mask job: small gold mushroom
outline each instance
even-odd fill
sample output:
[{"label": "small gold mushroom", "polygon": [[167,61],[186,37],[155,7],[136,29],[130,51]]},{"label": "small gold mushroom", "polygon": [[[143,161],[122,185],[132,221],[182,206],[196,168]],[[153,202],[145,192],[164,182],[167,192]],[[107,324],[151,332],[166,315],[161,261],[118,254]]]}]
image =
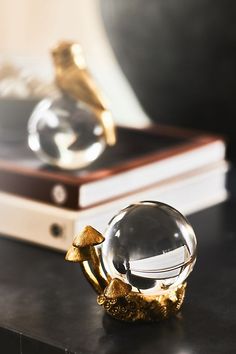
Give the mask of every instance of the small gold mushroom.
[{"label": "small gold mushroom", "polygon": [[99,232],[92,227],[90,226],[86,226],[79,235],[78,235],[74,238],[72,246],[71,246],[66,255],[65,258],[67,261],[78,262],[82,262],[90,260],[94,257],[94,250],[93,246],[95,246],[103,242],[105,239],[100,232]]},{"label": "small gold mushroom", "polygon": [[82,270],[86,277],[93,287],[100,295],[104,290],[108,283],[106,277],[103,273],[99,260],[98,256],[97,251],[94,246],[98,245],[104,241],[105,239],[102,234],[92,227],[90,226],[86,226],[79,235],[74,238],[72,245],[68,251],[65,257],[67,261],[75,262],[79,262]]},{"label": "small gold mushroom", "polygon": [[104,294],[107,298],[114,299],[121,297],[124,297],[130,293],[132,288],[131,285],[128,284],[117,278],[113,278],[115,279],[112,279],[108,286],[105,288],[104,293]]},{"label": "small gold mushroom", "polygon": [[84,248],[80,248],[73,246],[71,246],[69,250],[67,252],[65,258],[67,261],[76,262],[83,262],[89,260],[91,257],[91,251],[89,247]]},{"label": "small gold mushroom", "polygon": [[103,242],[105,239],[102,234],[95,229],[91,226],[86,226],[79,235],[76,236],[73,241],[73,246],[77,247],[82,248],[90,246],[95,246]]}]

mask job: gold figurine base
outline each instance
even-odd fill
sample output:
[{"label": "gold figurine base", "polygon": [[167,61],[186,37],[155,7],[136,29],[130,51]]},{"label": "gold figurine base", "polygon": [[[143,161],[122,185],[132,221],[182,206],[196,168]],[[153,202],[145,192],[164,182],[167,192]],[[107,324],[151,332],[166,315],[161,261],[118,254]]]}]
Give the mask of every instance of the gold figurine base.
[{"label": "gold figurine base", "polygon": [[185,294],[186,282],[173,289],[167,291],[160,295],[146,295],[137,292],[133,292],[130,284],[128,284],[117,278],[112,279],[109,275],[105,276],[101,268],[97,251],[96,246],[104,241],[104,237],[96,230],[88,225],[74,240],[72,246],[68,251],[66,256],[66,260],[74,262],[79,262],[84,273],[87,279],[98,294],[97,303],[104,308],[107,313],[116,319],[130,322],[141,321],[157,321],[166,319],[178,312],[183,302]]},{"label": "gold figurine base", "polygon": [[157,296],[148,296],[138,293],[132,292],[125,296],[124,297],[110,298],[103,294],[97,297],[97,303],[104,308],[107,313],[113,317],[119,320],[131,322],[140,321],[158,321],[169,318],[171,316],[175,315],[180,309],[184,299],[185,295],[186,283],[180,285],[177,289],[171,291],[166,294]]}]

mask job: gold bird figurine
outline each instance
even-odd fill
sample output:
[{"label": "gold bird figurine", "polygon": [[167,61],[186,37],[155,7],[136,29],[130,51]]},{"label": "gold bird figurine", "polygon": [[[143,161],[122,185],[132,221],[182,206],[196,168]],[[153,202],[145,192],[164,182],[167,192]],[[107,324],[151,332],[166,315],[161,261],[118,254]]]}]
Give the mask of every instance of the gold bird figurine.
[{"label": "gold bird figurine", "polygon": [[105,100],[88,71],[81,46],[77,43],[67,41],[59,43],[52,51],[52,55],[55,68],[56,79],[56,83],[60,90],[75,99],[82,102],[90,107],[99,121],[103,126],[105,138],[108,145],[114,145],[116,141],[115,127],[112,115],[106,105]]}]

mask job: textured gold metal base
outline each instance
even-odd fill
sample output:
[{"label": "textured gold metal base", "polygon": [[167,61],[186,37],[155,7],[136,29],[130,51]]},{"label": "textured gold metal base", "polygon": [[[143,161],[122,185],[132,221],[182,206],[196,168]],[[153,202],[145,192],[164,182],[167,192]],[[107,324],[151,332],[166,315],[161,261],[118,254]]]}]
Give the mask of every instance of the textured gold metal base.
[{"label": "textured gold metal base", "polygon": [[138,293],[131,292],[127,295],[123,297],[111,298],[108,297],[104,294],[98,296],[97,301],[99,305],[103,306],[107,313],[113,317],[119,320],[127,321],[131,322],[138,321],[157,321],[161,320],[166,319],[178,312],[183,302],[185,294],[186,282],[174,290],[170,291],[164,295],[154,296],[148,296]]}]

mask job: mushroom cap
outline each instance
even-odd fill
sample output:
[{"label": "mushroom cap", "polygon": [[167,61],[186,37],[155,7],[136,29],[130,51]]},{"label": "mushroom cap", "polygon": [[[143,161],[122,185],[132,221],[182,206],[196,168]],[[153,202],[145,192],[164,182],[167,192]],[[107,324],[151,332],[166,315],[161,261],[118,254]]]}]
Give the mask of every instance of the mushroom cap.
[{"label": "mushroom cap", "polygon": [[90,247],[83,248],[79,248],[74,246],[71,246],[67,252],[65,258],[67,261],[76,262],[81,262],[89,260],[91,257],[91,252]]},{"label": "mushroom cap", "polygon": [[127,295],[131,292],[132,287],[128,284],[117,278],[113,278],[115,279],[112,279],[108,286],[106,287],[104,291],[104,295],[109,298],[114,299],[119,297],[123,297]]},{"label": "mushroom cap", "polygon": [[102,234],[95,229],[91,226],[86,226],[81,232],[81,233],[74,238],[73,242],[73,246],[77,247],[82,248],[90,246],[94,246],[99,244],[103,242],[105,239]]}]

